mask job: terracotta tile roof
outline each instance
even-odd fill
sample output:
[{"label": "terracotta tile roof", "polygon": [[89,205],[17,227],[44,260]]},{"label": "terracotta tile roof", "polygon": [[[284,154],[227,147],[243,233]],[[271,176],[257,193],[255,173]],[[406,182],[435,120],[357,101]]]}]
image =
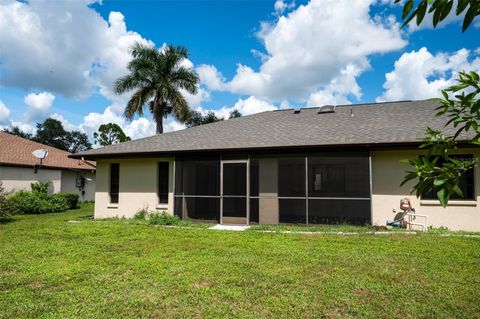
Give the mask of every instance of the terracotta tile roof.
[{"label": "terracotta tile roof", "polygon": [[48,154],[47,158],[43,160],[42,166],[46,167],[63,169],[86,170],[90,170],[95,169],[95,162],[90,162],[87,164],[80,160],[74,159],[68,157],[71,153],[49,146],[35,142],[13,135],[0,131],[0,165],[4,164],[18,166],[33,166],[39,163],[39,160],[32,155],[32,151],[39,149],[48,149]]}]

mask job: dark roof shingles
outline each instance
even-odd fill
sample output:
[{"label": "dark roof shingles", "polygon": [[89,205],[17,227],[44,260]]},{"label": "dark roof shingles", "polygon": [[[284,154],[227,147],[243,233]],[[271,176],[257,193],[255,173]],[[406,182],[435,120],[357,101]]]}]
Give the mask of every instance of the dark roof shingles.
[{"label": "dark roof shingles", "polygon": [[291,110],[269,111],[178,131],[136,140],[92,150],[77,154],[74,156],[105,156],[119,154],[135,154],[142,153],[221,150],[307,146],[320,146],[366,144],[388,144],[416,142],[423,137],[427,126],[436,129],[445,129],[449,134],[453,131],[444,128],[445,118],[435,116],[435,107],[439,104],[431,100],[425,100],[337,106],[335,113],[329,113],[317,114],[318,108],[302,109],[300,113],[296,114]]}]

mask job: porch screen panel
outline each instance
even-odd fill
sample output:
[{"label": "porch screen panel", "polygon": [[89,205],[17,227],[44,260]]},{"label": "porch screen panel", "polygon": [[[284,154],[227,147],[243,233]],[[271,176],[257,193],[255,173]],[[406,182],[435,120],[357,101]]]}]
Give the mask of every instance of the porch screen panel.
[{"label": "porch screen panel", "polygon": [[290,158],[279,158],[278,163],[278,197],[303,197],[306,195],[305,178],[305,157],[292,157]]},{"label": "porch screen panel", "polygon": [[298,224],[306,224],[306,201],[303,199],[279,199],[279,223]]},{"label": "porch screen panel", "polygon": [[366,224],[370,222],[370,200],[355,200],[337,199],[335,200],[331,199],[327,200],[317,199],[310,199],[308,202],[308,206],[309,210],[308,219],[309,224],[331,224],[346,223],[362,225]]},{"label": "porch screen panel", "polygon": [[367,198],[370,196],[369,179],[369,159],[368,154],[350,154],[346,153],[343,157],[341,154],[326,154],[322,156],[309,156],[308,160],[309,190],[309,197],[358,197]]},{"label": "porch screen panel", "polygon": [[184,158],[182,165],[182,176],[179,191],[185,195],[201,195],[206,196],[210,195],[215,196],[220,196],[220,161],[218,157],[217,159],[211,158]]},{"label": "porch screen panel", "polygon": [[345,223],[364,224],[370,222],[370,185],[369,156],[367,152],[340,152],[336,153],[311,154],[308,158],[308,224],[331,223]]},{"label": "porch screen panel", "polygon": [[220,221],[220,157],[204,156],[186,156],[184,157],[177,157],[175,161],[175,197],[174,208],[175,214],[184,218],[215,221]]},{"label": "porch screen panel", "polygon": [[280,157],[278,160],[278,195],[279,199],[278,203],[279,223],[301,224],[305,224],[307,219],[306,212],[306,202],[305,198],[306,194],[305,156],[300,156],[296,157]]},{"label": "porch screen panel", "polygon": [[185,204],[183,214],[189,218],[189,219],[193,219],[209,221],[213,221],[220,222],[220,198],[190,197],[184,198]]}]

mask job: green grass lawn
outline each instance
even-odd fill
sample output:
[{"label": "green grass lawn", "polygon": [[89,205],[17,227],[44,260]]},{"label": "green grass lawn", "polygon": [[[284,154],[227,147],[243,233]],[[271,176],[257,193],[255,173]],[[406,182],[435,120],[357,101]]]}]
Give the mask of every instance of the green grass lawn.
[{"label": "green grass lawn", "polygon": [[194,228],[153,227],[144,222],[119,220],[91,221],[92,205],[84,205],[81,209],[57,214],[16,216],[0,224],[0,316],[4,318],[34,317],[47,318],[132,318],[137,317],[194,318],[323,318],[480,318],[480,239],[473,237],[442,237],[436,234],[396,235],[383,236],[364,234],[356,236],[265,233],[256,231],[226,232]]}]

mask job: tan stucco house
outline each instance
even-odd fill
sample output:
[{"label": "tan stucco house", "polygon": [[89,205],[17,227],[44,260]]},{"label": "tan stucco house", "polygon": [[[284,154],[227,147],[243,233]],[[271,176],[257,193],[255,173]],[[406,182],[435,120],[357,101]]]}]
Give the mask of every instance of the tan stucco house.
[{"label": "tan stucco house", "polygon": [[[95,173],[96,167],[95,162],[69,158],[70,153],[59,149],[16,136],[0,131],[0,180],[3,186],[8,191],[23,190],[31,190],[31,182],[39,182],[52,181],[50,193],[64,192],[75,193],[79,194],[80,201],[93,201],[95,198]],[[45,149],[49,151],[47,157],[41,162],[31,153],[40,149]]]},{"label": "tan stucco house", "polygon": [[[399,161],[417,156],[419,142],[427,126],[436,129],[444,129],[445,118],[435,117],[436,101],[404,101],[397,102],[269,111],[87,151],[70,157],[97,161],[97,174],[95,200],[95,218],[118,216],[132,217],[139,209],[164,210],[185,219],[209,220],[221,223],[247,224],[258,223],[263,224],[296,223],[308,224],[342,222],[383,225],[394,217],[392,209],[397,209],[402,198],[409,197],[418,214],[429,215],[429,225],[436,227],[444,226],[454,230],[480,230],[479,186],[480,176],[478,168],[463,177],[461,184],[465,197],[452,199],[447,208],[443,208],[431,193],[420,198],[410,195],[411,184],[399,187],[408,166]],[[479,157],[479,148],[468,147],[457,150],[458,156]]]}]

